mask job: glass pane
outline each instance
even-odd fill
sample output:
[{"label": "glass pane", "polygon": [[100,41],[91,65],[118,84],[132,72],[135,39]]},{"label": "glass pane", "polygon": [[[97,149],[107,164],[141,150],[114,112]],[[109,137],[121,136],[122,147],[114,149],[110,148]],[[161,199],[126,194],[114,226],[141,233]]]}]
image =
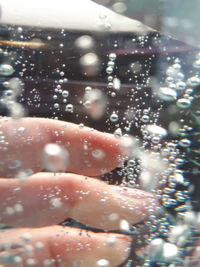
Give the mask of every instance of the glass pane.
[{"label": "glass pane", "polygon": [[[59,0],[55,3],[47,1],[0,0],[0,110],[1,114],[0,147],[1,178],[0,183],[0,222],[2,229],[0,235],[0,264],[19,266],[99,266],[169,266],[199,266],[198,241],[200,220],[199,211],[199,125],[200,45],[198,21],[200,5],[198,1],[177,1],[153,0],[150,5],[148,0],[129,0],[125,1],[103,0],[93,1],[85,0]],[[127,259],[119,258],[121,252],[115,243],[96,242],[100,247],[106,244],[106,249],[114,248],[113,252],[98,255],[93,244],[97,238],[93,233],[123,234],[132,238],[131,250]],[[48,246],[45,240],[51,237],[52,254],[46,253]],[[113,136],[98,134],[88,127],[113,134]],[[49,235],[45,235],[47,227],[58,225],[55,232],[50,227]],[[63,230],[69,234],[70,238],[62,241]],[[69,227],[77,228],[78,235],[70,236],[73,230]],[[88,242],[82,240],[81,236],[91,236]],[[70,121],[76,125],[65,123]]]}]

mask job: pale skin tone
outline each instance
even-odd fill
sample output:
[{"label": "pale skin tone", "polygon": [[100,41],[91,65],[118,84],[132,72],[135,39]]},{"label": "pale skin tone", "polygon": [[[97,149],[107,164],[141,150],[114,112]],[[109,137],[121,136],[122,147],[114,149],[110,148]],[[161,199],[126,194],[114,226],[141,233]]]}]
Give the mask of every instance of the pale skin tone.
[{"label": "pale skin tone", "polygon": [[[152,195],[138,189],[131,189],[110,185],[96,178],[112,170],[121,164],[126,157],[119,139],[110,134],[99,132],[86,127],[82,128],[75,124],[48,119],[34,118],[26,118],[18,120],[5,119],[1,124],[1,134],[5,139],[7,149],[0,152],[0,162],[2,162],[0,172],[0,223],[16,228],[8,230],[1,230],[0,237],[0,247],[11,246],[12,248],[0,253],[0,257],[8,255],[18,256],[15,261],[21,261],[20,265],[8,264],[4,266],[28,266],[31,261],[35,260],[35,266],[50,266],[46,264],[51,262],[51,266],[75,266],[94,267],[100,259],[107,259],[111,266],[116,266],[125,261],[128,256],[131,239],[127,236],[113,233],[95,233],[82,230],[80,236],[80,229],[58,226],[57,224],[69,217],[89,226],[109,230],[115,230],[120,228],[120,222],[125,219],[128,223],[133,224],[145,219],[158,209],[158,204]],[[69,152],[69,157],[66,172],[59,173],[41,172],[44,168],[42,157],[44,148],[47,143],[56,143]],[[33,174],[24,180],[18,178],[21,170],[32,170]],[[22,163],[18,168],[9,168],[9,164],[17,159]],[[104,151],[100,158],[91,155],[93,150]],[[13,213],[8,211],[10,207],[17,211]],[[53,205],[55,201],[58,205]]]}]

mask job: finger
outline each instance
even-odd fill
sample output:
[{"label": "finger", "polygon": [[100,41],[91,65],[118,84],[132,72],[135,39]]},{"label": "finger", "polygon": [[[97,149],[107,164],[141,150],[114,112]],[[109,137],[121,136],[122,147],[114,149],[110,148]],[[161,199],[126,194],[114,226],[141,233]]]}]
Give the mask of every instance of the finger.
[{"label": "finger", "polygon": [[102,259],[106,260],[109,264],[108,266],[116,266],[125,261],[129,253],[130,239],[129,237],[115,234],[99,234],[91,232],[81,231],[77,229],[66,227],[54,226],[36,229],[18,229],[6,230],[5,232],[1,231],[0,236],[0,245],[2,249],[7,247],[7,251],[2,251],[0,254],[0,262],[3,263],[9,260],[14,263],[7,266],[19,266],[20,261],[24,267],[31,265],[40,267],[45,266],[61,266],[86,267],[103,266],[99,264]]},{"label": "finger", "polygon": [[77,125],[56,120],[37,118],[24,118],[19,120],[7,119],[1,119],[0,129],[2,137],[4,141],[4,149],[1,150],[0,156],[1,168],[0,173],[1,177],[15,177],[21,170],[25,171],[30,170],[34,172],[42,171],[45,167],[43,162],[43,153],[45,145],[49,143],[56,143],[69,152],[69,158],[64,164],[65,169],[71,172],[80,173],[84,175],[94,176],[102,174],[111,170],[120,164],[119,158],[122,156],[122,151],[119,139],[116,139],[113,135],[99,132],[93,129],[85,127],[82,128]]},{"label": "finger", "polygon": [[[106,229],[119,229],[121,221],[125,220],[132,224],[136,223],[146,218],[152,214],[155,214],[159,209],[157,202],[154,197],[150,194],[140,190],[109,185],[97,179],[87,177],[74,174],[59,174],[55,175],[51,173],[41,173],[28,178],[25,184],[16,179],[0,179],[0,215],[0,223],[12,226],[34,226],[42,226],[56,224],[68,218],[72,218],[91,226]],[[21,209],[19,208],[21,204]]]}]

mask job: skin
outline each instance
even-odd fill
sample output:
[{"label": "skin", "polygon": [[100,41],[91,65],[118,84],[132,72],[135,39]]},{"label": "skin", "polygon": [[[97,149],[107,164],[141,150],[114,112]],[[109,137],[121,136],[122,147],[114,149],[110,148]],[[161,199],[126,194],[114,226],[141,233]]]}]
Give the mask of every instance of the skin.
[{"label": "skin", "polygon": [[[110,266],[116,266],[125,261],[128,256],[131,239],[127,236],[117,234],[95,233],[78,229],[55,225],[68,218],[72,218],[93,227],[109,230],[115,230],[120,228],[120,223],[125,220],[132,225],[146,218],[152,213],[156,213],[159,209],[157,202],[152,195],[140,190],[120,187],[109,185],[97,178],[103,174],[110,171],[120,165],[126,157],[120,139],[110,134],[100,132],[86,127],[82,128],[75,124],[40,118],[24,118],[20,120],[2,119],[0,125],[1,136],[4,136],[7,149],[0,153],[1,168],[0,173],[0,224],[15,227],[11,229],[1,230],[0,237],[0,259],[5,258],[9,255],[14,257],[15,261],[19,261],[21,265],[11,264],[4,264],[4,266],[28,266],[34,258],[35,266],[47,266],[47,261],[53,266],[72,266],[95,267],[100,259],[105,259],[109,261]],[[46,168],[43,159],[45,145],[49,143],[58,144],[59,146],[68,151],[68,157],[61,173],[41,172]],[[22,179],[19,173],[31,169],[33,174]],[[17,159],[21,162],[15,169],[10,164]],[[101,157],[94,157],[92,151],[101,151]]]}]

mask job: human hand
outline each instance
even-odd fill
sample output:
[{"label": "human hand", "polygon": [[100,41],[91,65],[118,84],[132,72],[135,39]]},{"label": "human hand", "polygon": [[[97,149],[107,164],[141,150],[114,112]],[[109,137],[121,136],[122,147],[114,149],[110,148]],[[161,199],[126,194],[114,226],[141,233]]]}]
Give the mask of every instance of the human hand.
[{"label": "human hand", "polygon": [[[152,195],[140,190],[109,185],[97,179],[87,176],[99,176],[117,167],[121,162],[124,154],[120,139],[106,133],[101,133],[95,130],[70,123],[47,119],[35,118],[25,118],[18,120],[7,119],[3,118],[0,125],[1,137],[1,147],[0,160],[1,164],[0,177],[0,223],[7,226],[11,226],[16,228],[1,230],[0,236],[1,262],[13,262],[8,266],[85,266],[89,267],[100,266],[116,266],[124,261],[129,255],[130,237],[112,233],[95,233],[83,230],[55,225],[68,218],[72,218],[89,226],[109,230],[119,229],[121,220],[125,220],[131,224],[136,223],[148,217],[158,206],[156,201]],[[43,158],[45,146],[50,143],[57,144],[70,154],[66,163],[67,173],[50,173],[46,172],[40,173],[45,167]],[[24,178],[24,172],[32,170],[34,174]]]}]

